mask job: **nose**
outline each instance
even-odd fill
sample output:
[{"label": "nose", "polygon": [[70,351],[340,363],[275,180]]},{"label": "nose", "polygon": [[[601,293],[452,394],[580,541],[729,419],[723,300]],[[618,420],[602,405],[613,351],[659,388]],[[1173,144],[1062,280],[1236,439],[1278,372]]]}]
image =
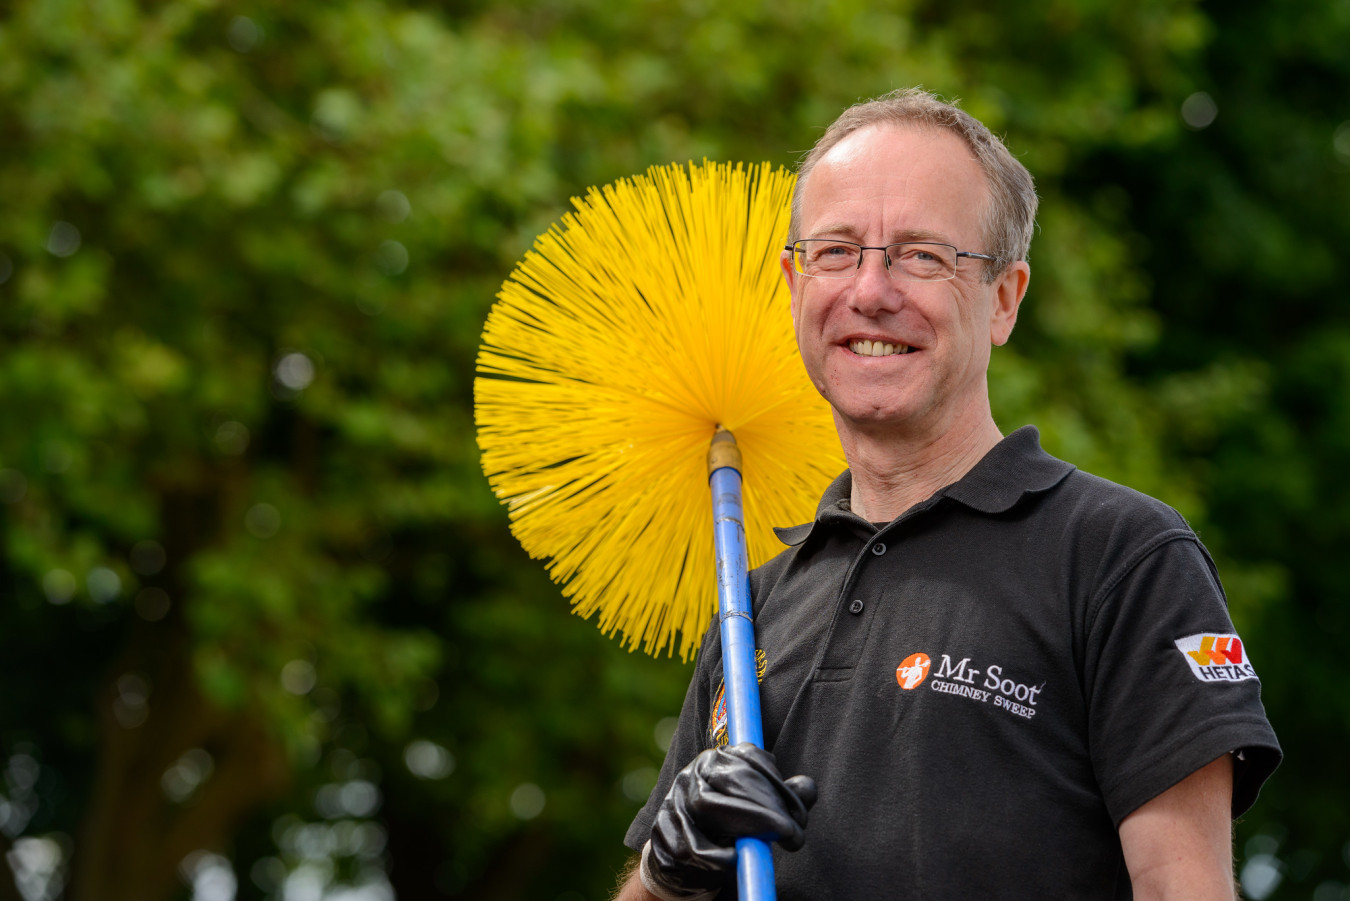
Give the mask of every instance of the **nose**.
[{"label": "nose", "polygon": [[859,269],[851,280],[851,306],[860,313],[870,317],[881,313],[898,311],[903,303],[901,280],[892,277],[885,251],[880,249],[873,255],[877,259],[869,261],[869,252],[874,248],[865,248],[863,252]]}]

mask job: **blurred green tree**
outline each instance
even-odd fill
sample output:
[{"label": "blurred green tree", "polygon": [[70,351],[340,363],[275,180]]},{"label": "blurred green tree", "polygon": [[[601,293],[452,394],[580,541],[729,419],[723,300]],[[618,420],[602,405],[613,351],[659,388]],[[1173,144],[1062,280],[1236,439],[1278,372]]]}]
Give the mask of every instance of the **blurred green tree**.
[{"label": "blurred green tree", "polygon": [[1044,202],[1030,297],[1013,344],[995,357],[995,408],[1005,429],[1036,421],[1052,451],[1178,505],[1218,553],[1236,618],[1256,650],[1277,728],[1299,765],[1281,770],[1241,832],[1246,856],[1290,894],[1349,880],[1337,856],[1350,828],[1336,798],[1336,748],[1350,726],[1337,654],[1305,652],[1309,636],[1345,636],[1337,548],[1344,533],[1345,379],[1350,346],[1333,263],[1345,240],[1350,125],[1342,123],[1347,7],[1304,0],[1278,10],[1243,2],[1204,8],[1185,0],[1039,0],[1003,14],[975,2],[660,4],[645,0],[426,5],[349,0],[249,9],[202,0],[28,1],[0,12],[0,650],[12,690],[0,698],[0,861],[0,897],[65,897],[82,901],[199,897],[320,897],[344,884],[366,897],[601,898],[623,858],[620,835],[652,782],[688,670],[627,653],[568,615],[539,565],[524,560],[478,470],[469,395],[478,333],[497,286],[530,243],[583,189],[677,159],[791,162],[853,100],[914,83],[955,97],[1006,137],[1038,177]]},{"label": "blurred green tree", "polygon": [[1152,146],[1112,148],[1081,169],[1079,185],[1110,177],[1128,193],[1130,219],[1143,236],[1137,262],[1151,284],[1163,325],[1157,340],[1133,356],[1129,372],[1141,384],[1157,384],[1178,413],[1162,432],[1164,454],[1205,463],[1193,471],[1207,508],[1206,540],[1230,561],[1241,560],[1253,582],[1230,584],[1263,673],[1266,704],[1289,759],[1241,827],[1239,849],[1247,857],[1250,897],[1350,897],[1350,819],[1339,800],[1350,790],[1338,750],[1350,728],[1350,681],[1336,654],[1312,649],[1338,647],[1350,633],[1343,548],[1350,536],[1350,506],[1344,473],[1350,454],[1350,314],[1338,262],[1350,240],[1350,109],[1345,100],[1350,61],[1342,50],[1350,38],[1350,6],[1302,0],[1277,9],[1248,1],[1209,6],[1211,40],[1193,64],[1191,91],[1181,105],[1184,128]]}]

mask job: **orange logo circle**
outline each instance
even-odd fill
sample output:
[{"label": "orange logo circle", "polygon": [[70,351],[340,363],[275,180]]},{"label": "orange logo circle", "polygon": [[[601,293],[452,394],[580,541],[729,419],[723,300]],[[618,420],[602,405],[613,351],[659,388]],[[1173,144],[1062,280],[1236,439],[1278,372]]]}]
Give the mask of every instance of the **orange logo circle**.
[{"label": "orange logo circle", "polygon": [[921,652],[910,655],[899,666],[896,671],[896,679],[901,688],[908,690],[914,689],[926,679],[931,665],[931,660],[928,655]]}]

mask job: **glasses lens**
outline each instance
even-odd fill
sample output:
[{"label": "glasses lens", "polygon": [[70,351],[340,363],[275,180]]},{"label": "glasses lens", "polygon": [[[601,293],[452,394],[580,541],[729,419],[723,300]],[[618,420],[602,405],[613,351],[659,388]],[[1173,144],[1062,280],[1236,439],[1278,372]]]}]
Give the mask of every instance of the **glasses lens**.
[{"label": "glasses lens", "polygon": [[[922,281],[946,280],[954,277],[958,260],[956,248],[945,244],[907,242],[889,245],[885,249],[889,271],[893,278]],[[795,269],[808,276],[826,278],[852,278],[859,269],[859,259],[865,248],[851,242],[822,239],[809,239],[796,242],[794,246]]]},{"label": "glasses lens", "polygon": [[913,280],[946,280],[954,277],[957,263],[956,249],[948,245],[925,243],[904,243],[889,245],[887,249],[891,271]]},{"label": "glasses lens", "polygon": [[813,240],[796,241],[796,252],[797,270],[803,274],[816,277],[837,278],[851,277],[857,269],[861,248],[854,243],[826,240]]}]

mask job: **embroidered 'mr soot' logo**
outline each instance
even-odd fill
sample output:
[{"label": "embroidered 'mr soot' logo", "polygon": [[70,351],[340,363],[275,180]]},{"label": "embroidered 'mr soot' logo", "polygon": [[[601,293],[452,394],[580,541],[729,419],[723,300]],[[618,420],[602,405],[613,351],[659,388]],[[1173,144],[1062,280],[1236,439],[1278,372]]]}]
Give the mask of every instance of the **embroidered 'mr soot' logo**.
[{"label": "embroidered 'mr soot' logo", "polygon": [[1245,659],[1242,641],[1235,634],[1210,634],[1203,633],[1176,640],[1175,644],[1197,679],[1206,682],[1233,682],[1258,678],[1250,660]]},{"label": "embroidered 'mr soot' logo", "polygon": [[933,660],[928,654],[920,652],[907,656],[896,669],[896,681],[904,691],[913,691],[926,682],[929,691],[965,698],[984,704],[989,704],[1006,712],[1029,720],[1036,716],[1038,697],[1045,687],[1044,682],[1038,685],[1008,677],[1001,665],[992,664],[983,669],[971,666],[971,658],[964,657],[954,662],[949,654],[940,654],[941,661],[934,667]]}]

